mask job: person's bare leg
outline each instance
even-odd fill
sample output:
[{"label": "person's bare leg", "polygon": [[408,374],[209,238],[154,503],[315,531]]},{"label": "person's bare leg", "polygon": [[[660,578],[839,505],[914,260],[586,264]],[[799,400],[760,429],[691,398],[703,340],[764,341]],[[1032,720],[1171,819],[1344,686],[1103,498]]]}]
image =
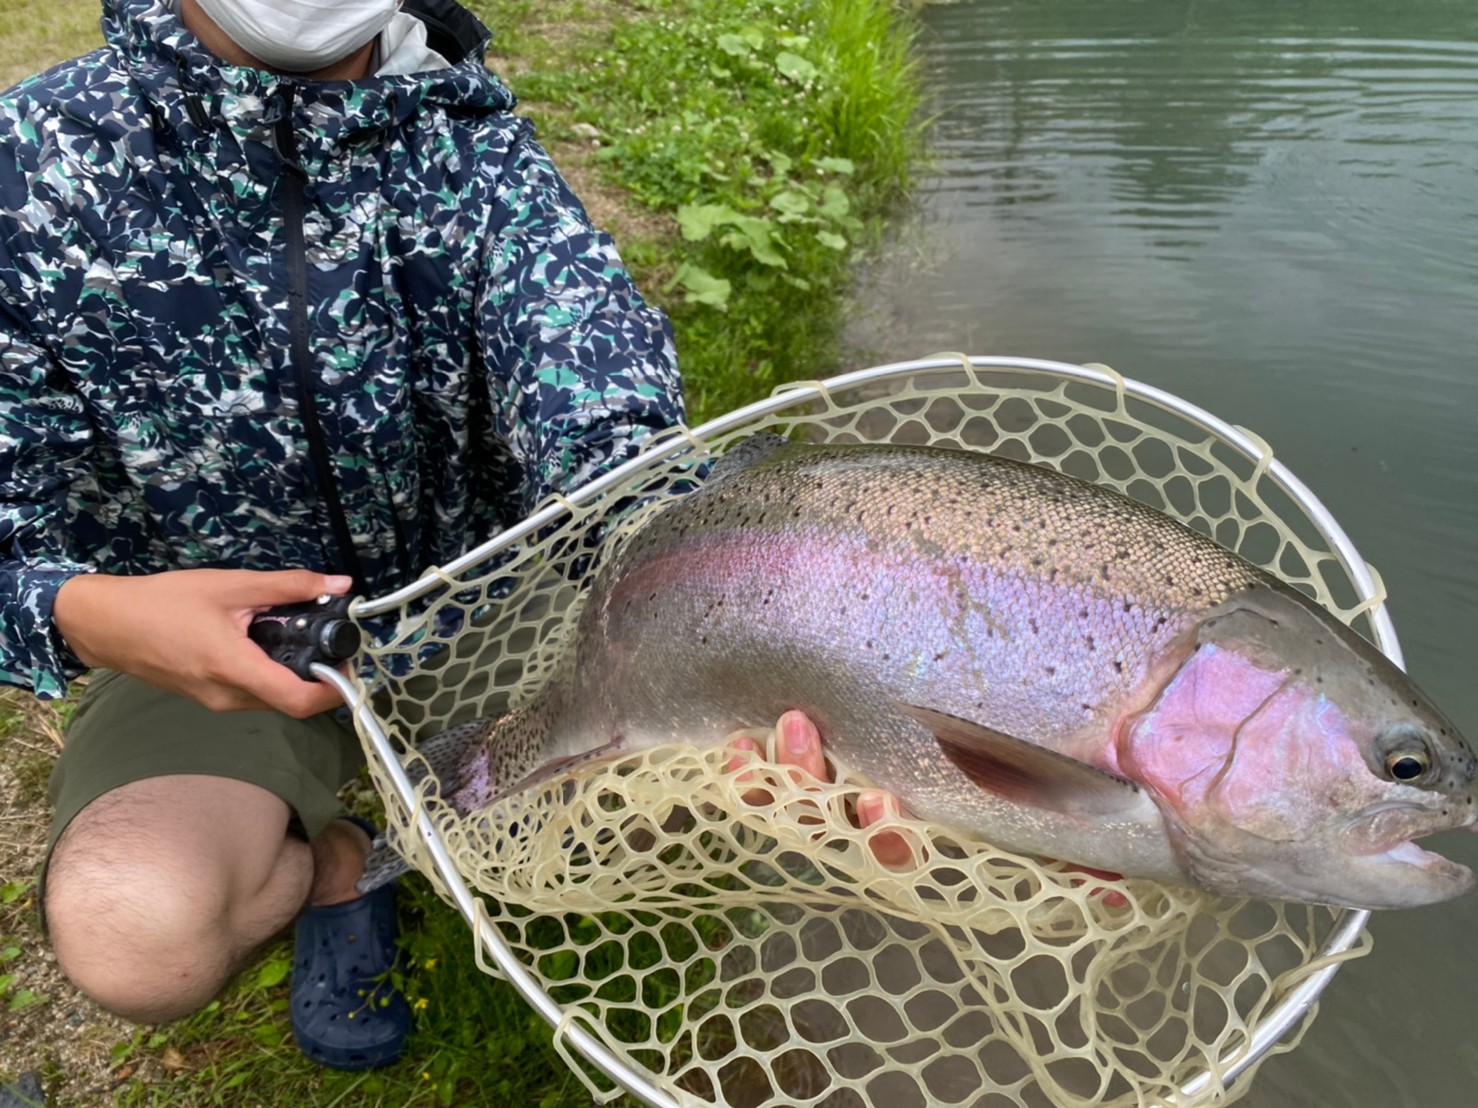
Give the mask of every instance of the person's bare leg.
[{"label": "person's bare leg", "polygon": [[176,1019],[204,1006],[264,943],[283,930],[308,901],[330,903],[350,899],[369,842],[361,829],[337,820],[312,846],[286,833],[291,810],[280,798],[252,784],[214,776],[176,775],[136,781],[95,800],[72,821],[54,850],[46,878],[46,919],[60,967],[77,986],[111,1011],[136,1022],[157,1023]]}]

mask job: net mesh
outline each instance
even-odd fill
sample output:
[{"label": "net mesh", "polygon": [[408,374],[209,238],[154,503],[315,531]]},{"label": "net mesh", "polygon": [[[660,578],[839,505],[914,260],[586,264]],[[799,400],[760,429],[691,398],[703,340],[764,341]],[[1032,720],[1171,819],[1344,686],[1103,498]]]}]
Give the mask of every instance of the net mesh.
[{"label": "net mesh", "polygon": [[[1117,882],[1109,898],[1100,881],[1052,862],[1017,856],[904,816],[859,831],[854,812],[864,782],[836,764],[834,783],[800,782],[759,756],[737,758],[724,748],[669,746],[588,767],[464,818],[437,802],[432,778],[417,793],[488,920],[554,1001],[679,1105],[1045,1106],[1185,1104],[1177,1089],[1208,1072],[1214,1077],[1195,1103],[1230,1103],[1247,1087],[1244,1079],[1225,1092],[1217,1078],[1271,1006],[1316,966],[1337,914],[1325,908],[1231,900],[1141,881]],[[693,465],[759,429],[817,441],[918,443],[995,452],[1111,486],[1172,515],[1291,581],[1368,635],[1369,603],[1301,505],[1265,476],[1266,460],[1250,460],[1199,423],[1107,384],[966,364],[821,391],[686,449],[585,506],[565,503],[565,520],[443,580],[435,594],[393,611],[370,647],[361,694],[378,685],[373,713],[413,768],[415,742],[470,718],[496,715],[536,692],[563,654],[581,599],[581,571],[616,548],[652,512],[690,487]],[[408,859],[448,895],[380,763],[370,767]],[[880,833],[900,834],[910,849],[906,865],[882,865],[868,841]],[[618,505],[625,514],[597,550],[589,539]],[[619,1091],[585,1074],[598,1100]],[[1274,1049],[1289,1050],[1304,1030],[1301,1024]]]}]

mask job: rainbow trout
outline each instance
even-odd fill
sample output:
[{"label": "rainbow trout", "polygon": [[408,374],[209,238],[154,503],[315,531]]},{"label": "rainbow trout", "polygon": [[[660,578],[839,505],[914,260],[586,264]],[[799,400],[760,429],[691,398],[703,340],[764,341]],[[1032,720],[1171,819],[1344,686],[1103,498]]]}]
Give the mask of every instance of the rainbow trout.
[{"label": "rainbow trout", "polygon": [[[1413,844],[1413,838],[1474,823],[1477,762],[1455,727],[1377,650],[1302,594],[1193,530],[1123,495],[1038,467],[974,452],[898,446],[811,446],[768,435],[748,439],[718,463],[706,483],[655,517],[599,571],[578,625],[572,662],[541,696],[494,722],[472,721],[421,747],[441,782],[441,797],[467,814],[574,761],[673,742],[710,743],[799,707],[815,721],[826,746],[921,817],[1017,851],[1228,894],[1371,908],[1414,906],[1457,896],[1475,884],[1471,871]],[[367,886],[388,872],[373,866]]]}]

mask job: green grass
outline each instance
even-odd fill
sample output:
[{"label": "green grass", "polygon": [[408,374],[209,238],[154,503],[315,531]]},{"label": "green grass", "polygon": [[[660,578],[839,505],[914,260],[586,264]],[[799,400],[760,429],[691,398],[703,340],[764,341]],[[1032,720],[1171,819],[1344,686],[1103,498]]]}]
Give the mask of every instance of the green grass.
[{"label": "green grass", "polygon": [[555,134],[581,123],[599,133],[598,159],[608,177],[642,205],[676,219],[682,240],[626,241],[622,247],[646,292],[672,315],[692,415],[696,422],[762,396],[784,381],[816,377],[835,367],[836,334],[854,258],[876,241],[883,216],[907,188],[909,167],[919,154],[918,95],[910,58],[910,33],[890,3],[870,0],[635,0],[638,17],[566,50],[550,64],[520,75],[515,87],[526,97],[559,105]]},{"label": "green grass", "polygon": [[[890,0],[547,0],[475,5],[496,34],[492,52],[563,165],[569,159],[620,195],[640,232],[622,236],[621,250],[648,296],[672,315],[694,423],[764,395],[783,380],[817,377],[835,367],[835,342],[854,259],[874,243],[889,207],[905,192],[919,146],[908,26]],[[286,1012],[288,944],[277,944],[205,1011],[168,1027],[142,1030],[114,1046],[117,1105],[310,1105],[319,1108],[453,1104],[529,1106],[589,1104],[589,1094],[554,1051],[549,1030],[511,988],[476,969],[470,929],[416,879],[402,898],[406,993],[417,1007],[413,1036],[405,1061],[375,1074],[339,1074],[309,1064],[291,1043]],[[0,86],[97,44],[97,0],[0,0],[8,27],[0,53]],[[18,772],[29,799],[38,798],[50,763],[38,736]],[[22,1064],[55,1074],[54,1055],[41,1043]],[[30,735],[32,724],[3,708],[0,733]],[[6,917],[0,931],[15,933],[16,921]],[[592,154],[588,127],[600,135]],[[24,942],[40,943],[32,926]]]},{"label": "green grass", "polygon": [[345,1073],[315,1067],[294,1047],[287,1021],[290,943],[277,944],[204,1011],[168,1027],[142,1030],[114,1049],[115,1064],[136,1067],[142,1079],[125,1082],[115,1094],[115,1104],[159,1106],[251,1105],[382,1106],[455,1104],[553,1106],[578,1103],[588,1099],[578,1078],[568,1071],[552,1047],[548,1028],[510,987],[486,978],[476,966],[469,928],[418,882],[410,882],[401,899],[405,962],[402,985],[417,1014],[406,1058],[396,1065],[373,1073]]},{"label": "green grass", "polygon": [[22,78],[58,62],[93,49],[103,43],[99,25],[101,10],[100,0],[0,0],[0,18],[7,28],[0,38],[0,88],[7,88]]},{"label": "green grass", "polygon": [[13,690],[0,690],[0,757],[13,779],[14,794],[6,799],[25,807],[46,802],[50,773],[58,749],[56,735],[65,718],[26,695]]}]

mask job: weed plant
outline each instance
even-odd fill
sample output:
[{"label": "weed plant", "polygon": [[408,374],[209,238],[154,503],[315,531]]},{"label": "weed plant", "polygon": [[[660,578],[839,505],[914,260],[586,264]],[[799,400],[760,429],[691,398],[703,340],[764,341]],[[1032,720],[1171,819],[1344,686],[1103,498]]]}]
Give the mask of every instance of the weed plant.
[{"label": "weed plant", "polygon": [[837,326],[856,250],[874,242],[882,216],[907,187],[910,163],[918,156],[918,94],[910,58],[910,32],[887,0],[636,0],[637,17],[616,27],[603,42],[579,47],[584,64],[524,74],[517,84],[523,95],[570,105],[577,121],[600,135],[599,156],[614,180],[642,204],[676,218],[683,244],[662,244],[660,260],[642,243],[627,251],[654,271],[643,284],[663,300],[674,321],[690,407],[696,421],[758,398],[784,380],[813,378],[832,368]]}]

